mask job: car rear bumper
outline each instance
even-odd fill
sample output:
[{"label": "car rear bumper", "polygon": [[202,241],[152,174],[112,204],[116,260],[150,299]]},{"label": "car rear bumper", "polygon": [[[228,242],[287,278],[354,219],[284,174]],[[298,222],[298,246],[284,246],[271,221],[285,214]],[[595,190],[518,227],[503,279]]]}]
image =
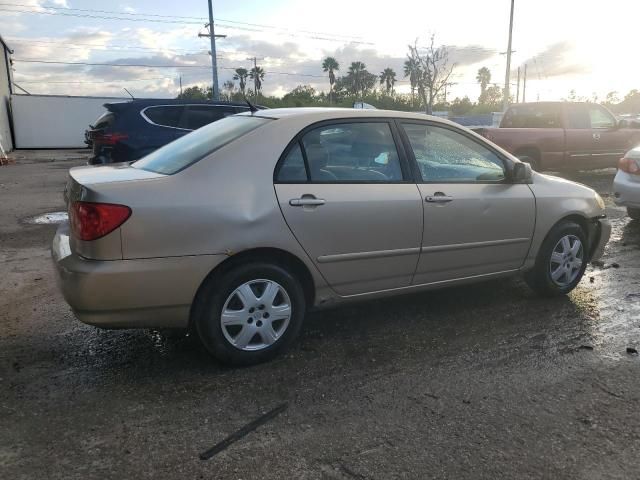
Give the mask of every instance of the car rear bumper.
[{"label": "car rear bumper", "polygon": [[640,208],[640,175],[632,175],[620,170],[618,170],[613,183],[614,201],[617,205],[634,208]]},{"label": "car rear bumper", "polygon": [[101,261],[85,259],[70,250],[68,222],[59,227],[52,244],[52,255],[58,276],[58,282],[64,297],[81,322],[105,328],[184,328],[188,326],[191,306],[199,287],[211,270],[227,257],[223,255],[210,255],[144,259]]}]

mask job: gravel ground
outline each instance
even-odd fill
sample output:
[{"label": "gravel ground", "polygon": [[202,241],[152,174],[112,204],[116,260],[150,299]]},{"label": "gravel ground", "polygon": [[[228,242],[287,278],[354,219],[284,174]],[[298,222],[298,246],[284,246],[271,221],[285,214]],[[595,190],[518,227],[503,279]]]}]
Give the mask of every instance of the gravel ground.
[{"label": "gravel ground", "polygon": [[[299,341],[288,355],[270,363],[245,369],[228,369],[214,362],[192,337],[173,338],[154,331],[103,331],[77,322],[58,291],[48,250],[55,226],[23,224],[26,217],[64,209],[61,195],[67,168],[82,162],[75,155],[59,161],[19,161],[0,170],[0,477],[9,479],[44,478],[85,479],[101,478],[362,479],[421,478],[554,478],[570,479],[637,478],[640,467],[640,358],[626,353],[626,347],[640,347],[640,222],[632,222],[605,196],[615,230],[601,267],[590,267],[579,287],[568,297],[549,300],[535,297],[518,278],[373,302],[310,315]],[[268,411],[286,402],[287,410],[207,461],[200,460],[198,455]],[[608,195],[614,171],[575,174],[571,177]]]}]

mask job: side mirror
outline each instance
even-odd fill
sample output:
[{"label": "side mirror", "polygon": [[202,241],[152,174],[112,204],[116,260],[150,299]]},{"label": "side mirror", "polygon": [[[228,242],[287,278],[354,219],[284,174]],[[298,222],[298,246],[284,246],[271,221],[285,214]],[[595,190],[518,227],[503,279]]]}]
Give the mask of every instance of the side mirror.
[{"label": "side mirror", "polygon": [[531,167],[528,163],[524,162],[519,162],[514,164],[512,172],[512,179],[514,183],[523,183],[527,182],[531,180],[532,171]]},{"label": "side mirror", "polygon": [[622,119],[617,122],[616,127],[617,129],[628,128],[630,127],[630,123],[629,121],[625,119]]}]

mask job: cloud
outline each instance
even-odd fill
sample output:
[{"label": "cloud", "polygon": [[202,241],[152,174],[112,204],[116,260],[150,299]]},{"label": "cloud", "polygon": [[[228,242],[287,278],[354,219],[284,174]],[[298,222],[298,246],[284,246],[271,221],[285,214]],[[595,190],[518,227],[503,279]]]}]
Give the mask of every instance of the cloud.
[{"label": "cloud", "polygon": [[523,63],[527,64],[530,72],[532,68],[539,75],[546,78],[589,73],[590,69],[586,65],[570,61],[569,58],[574,48],[573,44],[568,41],[562,41],[550,45],[543,51],[529,58]]}]

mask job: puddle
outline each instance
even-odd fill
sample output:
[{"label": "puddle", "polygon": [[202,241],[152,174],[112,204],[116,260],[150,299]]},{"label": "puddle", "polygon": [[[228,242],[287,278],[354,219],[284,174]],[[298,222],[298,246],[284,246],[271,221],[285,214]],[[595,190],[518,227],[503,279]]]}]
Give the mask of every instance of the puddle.
[{"label": "puddle", "polygon": [[24,223],[41,225],[46,224],[57,224],[62,223],[68,220],[68,216],[67,212],[63,211],[59,211],[57,212],[53,212],[47,213],[25,218]]}]

